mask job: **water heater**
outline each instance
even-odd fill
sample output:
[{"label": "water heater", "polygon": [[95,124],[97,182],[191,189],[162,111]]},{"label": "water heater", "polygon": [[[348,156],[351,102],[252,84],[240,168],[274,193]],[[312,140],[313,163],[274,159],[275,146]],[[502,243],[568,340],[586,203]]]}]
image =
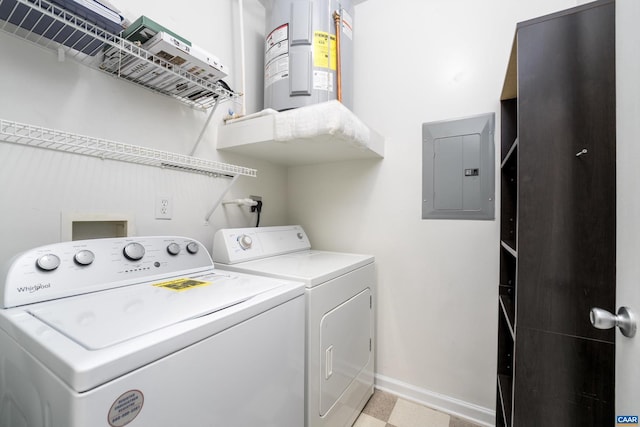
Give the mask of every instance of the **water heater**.
[{"label": "water heater", "polygon": [[266,9],[266,23],[264,82],[264,107],[280,111],[337,99],[341,101],[347,108],[352,109],[353,84],[353,35],[354,13],[352,0],[260,0]]}]

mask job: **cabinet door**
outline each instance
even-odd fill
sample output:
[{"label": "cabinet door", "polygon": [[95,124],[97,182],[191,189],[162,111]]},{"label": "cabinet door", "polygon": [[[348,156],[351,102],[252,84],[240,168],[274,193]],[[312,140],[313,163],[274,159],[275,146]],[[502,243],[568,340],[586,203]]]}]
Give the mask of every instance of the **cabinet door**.
[{"label": "cabinet door", "polygon": [[518,28],[519,154],[518,290],[515,377],[514,426],[611,426],[614,419],[614,330],[597,330],[590,325],[589,309],[597,305],[615,313],[615,51],[614,2],[602,1],[523,24]]}]

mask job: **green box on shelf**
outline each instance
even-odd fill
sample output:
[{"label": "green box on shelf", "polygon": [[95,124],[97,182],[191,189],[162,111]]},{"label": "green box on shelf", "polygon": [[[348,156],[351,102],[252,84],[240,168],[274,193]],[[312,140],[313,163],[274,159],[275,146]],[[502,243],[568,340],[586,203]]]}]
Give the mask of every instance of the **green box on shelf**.
[{"label": "green box on shelf", "polygon": [[191,42],[145,16],[141,16],[124,30],[122,37],[132,42],[137,42],[143,44],[154,36],[160,32],[166,32],[191,47]]}]

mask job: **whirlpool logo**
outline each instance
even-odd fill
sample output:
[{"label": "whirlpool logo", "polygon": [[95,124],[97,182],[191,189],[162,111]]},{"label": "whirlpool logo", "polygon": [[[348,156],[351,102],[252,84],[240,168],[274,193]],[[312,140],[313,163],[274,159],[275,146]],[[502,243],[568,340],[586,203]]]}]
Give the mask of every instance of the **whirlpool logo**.
[{"label": "whirlpool logo", "polygon": [[40,283],[38,284],[25,286],[21,287],[17,287],[17,291],[20,293],[34,293],[42,290],[51,288],[51,284],[49,283]]},{"label": "whirlpool logo", "polygon": [[637,426],[639,422],[639,417],[636,415],[622,415],[616,417],[616,422],[618,426],[626,426],[635,425]]}]

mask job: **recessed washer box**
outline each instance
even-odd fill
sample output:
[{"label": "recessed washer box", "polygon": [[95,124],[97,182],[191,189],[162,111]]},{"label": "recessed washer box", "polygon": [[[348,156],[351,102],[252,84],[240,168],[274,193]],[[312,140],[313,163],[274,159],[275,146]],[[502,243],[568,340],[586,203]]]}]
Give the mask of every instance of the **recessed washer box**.
[{"label": "recessed washer box", "polygon": [[422,219],[457,219],[494,220],[495,178],[494,134],[495,120],[494,112],[470,117],[422,124],[423,164],[422,210]]},{"label": "recessed washer box", "polygon": [[135,235],[135,216],[127,214],[87,213],[69,212],[61,212],[61,241],[71,241],[104,238],[125,237]]}]

